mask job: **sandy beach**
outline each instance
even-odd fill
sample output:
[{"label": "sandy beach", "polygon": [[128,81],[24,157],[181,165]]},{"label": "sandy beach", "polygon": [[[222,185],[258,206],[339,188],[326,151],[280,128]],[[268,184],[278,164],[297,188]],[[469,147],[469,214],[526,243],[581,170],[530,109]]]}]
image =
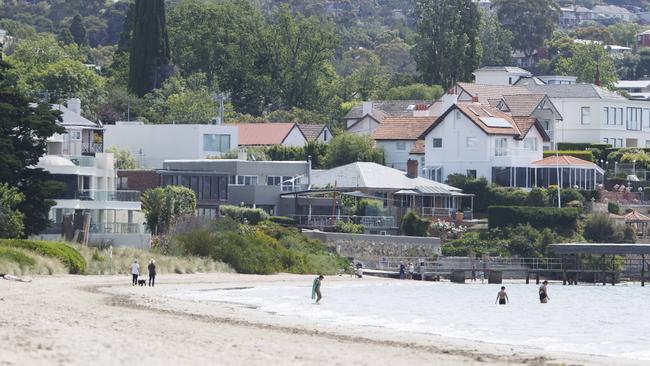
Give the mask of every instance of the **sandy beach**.
[{"label": "sandy beach", "polygon": [[[602,357],[568,354],[543,354],[536,349],[473,342],[437,337],[408,337],[379,329],[369,329],[339,325],[319,326],[303,320],[277,316],[236,304],[189,301],[172,296],[186,290],[224,290],[261,285],[311,284],[312,276],[281,275],[267,276],[252,276],[233,274],[162,275],[156,288],[131,287],[127,276],[79,276],[37,277],[30,283],[0,280],[0,365],[110,365],[142,363],[168,365],[222,364],[235,365],[395,365],[419,364],[454,365],[639,365],[644,363]],[[345,284],[354,280],[348,277],[328,277],[328,283]],[[388,280],[366,278],[377,283]]]}]

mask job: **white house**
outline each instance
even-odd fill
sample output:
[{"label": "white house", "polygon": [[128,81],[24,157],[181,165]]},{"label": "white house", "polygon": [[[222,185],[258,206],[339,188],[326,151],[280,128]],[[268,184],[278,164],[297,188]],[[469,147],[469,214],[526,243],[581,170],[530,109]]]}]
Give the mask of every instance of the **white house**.
[{"label": "white house", "polygon": [[615,85],[615,89],[625,91],[630,99],[639,100],[650,100],[650,80],[619,80]]},{"label": "white house", "polygon": [[[519,167],[528,167],[535,161],[543,159],[542,144],[549,139],[540,123],[534,117],[514,117],[496,108],[478,103],[456,103],[441,116],[421,136],[425,149],[425,169],[428,178],[443,183],[449,174],[460,174],[477,177],[484,177],[490,181],[497,181],[504,171],[510,172]],[[525,184],[525,175],[519,182]]]},{"label": "white house", "polygon": [[420,100],[386,100],[382,101],[365,101],[361,104],[354,107],[346,114],[345,118],[347,132],[356,134],[367,135],[372,135],[384,118],[389,117],[401,117],[418,115],[418,110],[425,110],[432,101]]},{"label": "white house", "polygon": [[[423,117],[386,117],[375,131],[373,137],[379,147],[383,148],[386,166],[403,171],[407,171],[407,162],[411,156],[410,153],[417,141],[420,135],[436,120],[437,116],[427,116]],[[424,166],[424,161],[419,161],[420,166]]]},{"label": "white house", "polygon": [[136,158],[141,168],[159,169],[163,167],[163,160],[184,159],[201,159],[226,153],[238,147],[238,141],[239,129],[237,125],[187,124],[144,124],[140,122],[118,122],[114,125],[106,125],[104,141],[104,146],[128,150]]},{"label": "white house", "polygon": [[47,140],[47,154],[41,158],[36,166],[50,172],[52,180],[64,183],[67,188],[61,195],[55,198],[56,204],[51,208],[49,216],[54,225],[39,236],[44,239],[56,239],[61,237],[64,231],[63,222],[68,219],[75,230],[87,230],[89,242],[131,246],[148,247],[151,236],[144,232],[144,218],[141,212],[140,191],[117,191],[113,154],[103,152],[103,125],[88,120],[81,115],[80,100],[71,98],[65,106],[53,104],[52,108],[62,112],[62,126],[66,128],[66,133],[54,135]]},{"label": "white house", "polygon": [[[494,85],[515,85],[520,78],[525,77],[532,77],[532,74],[528,71],[518,67],[508,66],[484,66],[474,71],[475,81],[476,84]],[[503,78],[504,74],[508,74],[506,78]]]}]

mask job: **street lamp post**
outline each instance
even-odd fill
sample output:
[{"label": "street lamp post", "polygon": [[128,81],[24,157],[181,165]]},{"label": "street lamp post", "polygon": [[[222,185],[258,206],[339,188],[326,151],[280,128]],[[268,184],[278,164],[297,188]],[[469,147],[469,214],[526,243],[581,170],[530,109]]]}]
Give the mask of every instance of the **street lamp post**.
[{"label": "street lamp post", "polygon": [[633,175],[637,176],[636,175],[636,171],[635,166],[636,160],[633,160]]}]

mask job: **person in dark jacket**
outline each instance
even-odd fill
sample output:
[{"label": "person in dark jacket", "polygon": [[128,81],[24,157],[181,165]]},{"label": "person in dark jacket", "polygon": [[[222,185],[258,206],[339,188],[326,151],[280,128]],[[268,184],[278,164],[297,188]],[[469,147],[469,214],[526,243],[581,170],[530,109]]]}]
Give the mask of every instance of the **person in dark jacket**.
[{"label": "person in dark jacket", "polygon": [[150,287],[154,287],[155,283],[156,269],[155,260],[153,259],[152,258],[148,266],[149,281],[149,285]]}]

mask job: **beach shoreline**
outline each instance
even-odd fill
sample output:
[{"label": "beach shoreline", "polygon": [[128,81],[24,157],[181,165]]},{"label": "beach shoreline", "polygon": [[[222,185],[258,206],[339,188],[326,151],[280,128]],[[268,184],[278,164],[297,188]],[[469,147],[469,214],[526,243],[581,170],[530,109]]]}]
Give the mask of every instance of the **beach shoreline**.
[{"label": "beach shoreline", "polygon": [[[136,361],[157,362],[163,364],[196,364],[221,359],[230,364],[265,365],[270,364],[349,364],[369,365],[425,362],[441,365],[636,365],[640,362],[588,355],[549,353],[530,347],[492,344],[438,336],[421,336],[406,338],[390,330],[334,324],[325,327],[296,318],[275,315],[235,303],[191,301],[178,298],[177,294],[189,291],[224,290],[246,287],[299,285],[308,287],[314,276],[285,275],[261,276],[217,273],[206,274],[162,276],[154,288],[131,287],[127,276],[71,276],[37,277],[30,283],[0,281],[0,308],[1,343],[0,356],[1,364],[20,365],[43,364],[119,364]],[[331,276],[326,281],[343,286],[357,282],[348,276]],[[367,278],[364,283],[392,281],[383,279]],[[323,292],[327,301],[326,287]]]}]

